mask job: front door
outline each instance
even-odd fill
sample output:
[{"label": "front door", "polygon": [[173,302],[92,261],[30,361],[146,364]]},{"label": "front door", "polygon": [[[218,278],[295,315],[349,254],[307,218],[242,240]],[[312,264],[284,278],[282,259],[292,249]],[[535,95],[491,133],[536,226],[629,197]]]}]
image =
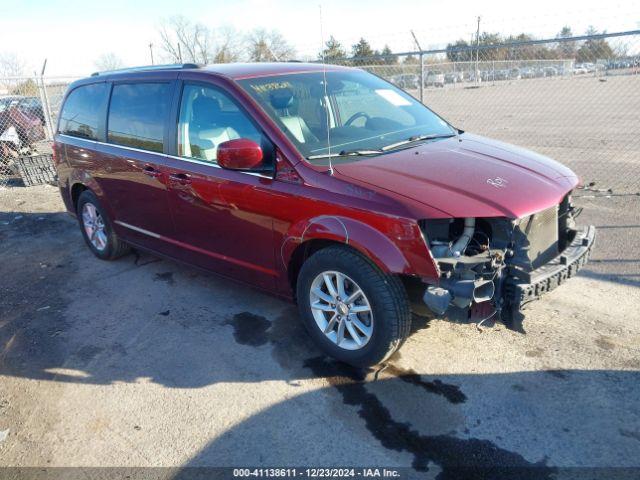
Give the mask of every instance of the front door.
[{"label": "front door", "polygon": [[175,238],[182,248],[180,255],[187,261],[263,288],[272,289],[275,284],[276,271],[273,247],[273,228],[271,212],[271,188],[273,174],[266,170],[251,172],[224,170],[217,165],[217,148],[219,144],[232,139],[248,138],[262,144],[266,165],[273,165],[273,147],[260,130],[227,94],[215,87],[184,83],[180,100],[177,139],[177,156],[169,159],[164,169],[168,184],[168,196],[175,227]]}]

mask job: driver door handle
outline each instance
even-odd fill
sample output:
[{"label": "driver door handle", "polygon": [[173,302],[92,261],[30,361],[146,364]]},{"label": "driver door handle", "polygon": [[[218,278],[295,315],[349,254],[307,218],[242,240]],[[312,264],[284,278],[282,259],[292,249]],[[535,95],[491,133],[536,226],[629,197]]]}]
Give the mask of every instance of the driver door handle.
[{"label": "driver door handle", "polygon": [[192,183],[191,179],[189,175],[184,173],[173,173],[169,175],[170,182],[177,183],[181,185],[189,185]]}]

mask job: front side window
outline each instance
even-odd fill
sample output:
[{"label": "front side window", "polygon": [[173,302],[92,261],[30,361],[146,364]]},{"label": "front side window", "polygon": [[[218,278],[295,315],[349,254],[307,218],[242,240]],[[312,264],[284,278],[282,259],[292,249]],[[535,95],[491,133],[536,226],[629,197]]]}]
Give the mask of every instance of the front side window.
[{"label": "front side window", "polygon": [[213,163],[217,162],[217,149],[220,144],[233,139],[246,138],[262,144],[262,136],[260,132],[248,118],[225,93],[215,88],[188,84],[184,86],[182,95],[178,128],[178,152],[180,156],[208,161]]},{"label": "front side window", "polygon": [[364,156],[384,153],[416,141],[452,136],[457,133],[450,125],[412,97],[385,81],[369,73],[356,70],[326,71],[326,86],[323,72],[291,74],[239,80],[240,84],[259,104],[292,141],[307,160],[314,163],[325,164],[331,146],[331,157],[340,157],[339,162],[354,161]]},{"label": "front side window", "polygon": [[108,88],[106,83],[97,83],[78,87],[69,94],[61,111],[59,126],[59,132],[67,135],[84,138],[92,140],[98,140],[98,130],[100,121],[103,117],[106,103]]},{"label": "front side window", "polygon": [[157,152],[163,151],[165,121],[169,110],[171,99],[171,85],[167,83],[136,83],[134,84],[117,84],[113,86],[108,118],[108,141],[112,143]]}]

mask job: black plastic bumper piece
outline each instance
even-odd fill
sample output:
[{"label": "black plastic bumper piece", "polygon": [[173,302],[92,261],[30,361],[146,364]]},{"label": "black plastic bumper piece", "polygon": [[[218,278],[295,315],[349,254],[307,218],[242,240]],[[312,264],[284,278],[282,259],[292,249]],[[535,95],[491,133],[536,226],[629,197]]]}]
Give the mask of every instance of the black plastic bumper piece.
[{"label": "black plastic bumper piece", "polygon": [[559,255],[537,269],[528,273],[525,281],[521,278],[508,278],[505,285],[506,289],[505,296],[506,303],[514,310],[519,310],[526,304],[540,297],[545,293],[554,289],[568,279],[574,276],[587,262],[595,242],[596,230],[594,226],[588,226],[577,232],[571,244]]}]

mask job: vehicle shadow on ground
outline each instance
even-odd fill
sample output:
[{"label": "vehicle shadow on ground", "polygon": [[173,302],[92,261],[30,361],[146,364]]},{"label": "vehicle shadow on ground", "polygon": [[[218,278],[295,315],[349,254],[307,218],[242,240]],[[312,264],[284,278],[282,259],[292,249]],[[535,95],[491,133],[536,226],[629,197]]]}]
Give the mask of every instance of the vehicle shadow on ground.
[{"label": "vehicle shadow on ground", "polygon": [[[283,401],[263,410],[230,429],[223,431],[184,466],[176,478],[189,478],[203,468],[225,465],[232,466],[386,466],[410,467],[414,472],[431,472],[428,478],[449,479],[518,479],[587,478],[585,469],[595,467],[605,470],[592,472],[588,478],[599,479],[623,478],[605,467],[639,468],[640,434],[636,421],[640,413],[637,399],[640,373],[627,371],[555,371],[500,374],[434,376],[403,374],[394,371],[382,372],[357,370],[322,357],[314,357],[304,361],[303,366],[328,383],[328,387]],[[318,427],[318,410],[326,415],[324,427]],[[244,447],[251,438],[251,457]]]},{"label": "vehicle shadow on ground", "polygon": [[[640,457],[640,372],[635,371],[593,370],[555,370],[474,375],[432,375],[427,364],[418,371],[403,367],[399,355],[377,369],[359,370],[328,360],[320,354],[303,329],[294,306],[258,292],[178,264],[143,254],[132,254],[115,262],[100,262],[85,247],[74,220],[64,214],[23,214],[3,211],[0,215],[0,260],[2,267],[0,310],[0,374],[31,379],[88,384],[134,382],[143,378],[170,388],[198,388],[222,383],[259,385],[264,382],[283,381],[292,390],[289,399],[274,404],[229,429],[222,427],[217,437],[190,461],[189,466],[247,465],[246,440],[251,437],[251,457],[258,465],[406,465],[418,470],[442,471],[442,478],[462,478],[455,467],[526,467],[531,478],[549,478],[548,459],[573,463],[624,464]],[[507,470],[495,478],[523,478],[521,471]],[[310,393],[303,384],[306,379],[321,386]],[[310,451],[302,451],[300,445],[315,445]],[[416,323],[416,329],[428,328],[428,323]],[[333,425],[323,424],[331,417]]]}]

